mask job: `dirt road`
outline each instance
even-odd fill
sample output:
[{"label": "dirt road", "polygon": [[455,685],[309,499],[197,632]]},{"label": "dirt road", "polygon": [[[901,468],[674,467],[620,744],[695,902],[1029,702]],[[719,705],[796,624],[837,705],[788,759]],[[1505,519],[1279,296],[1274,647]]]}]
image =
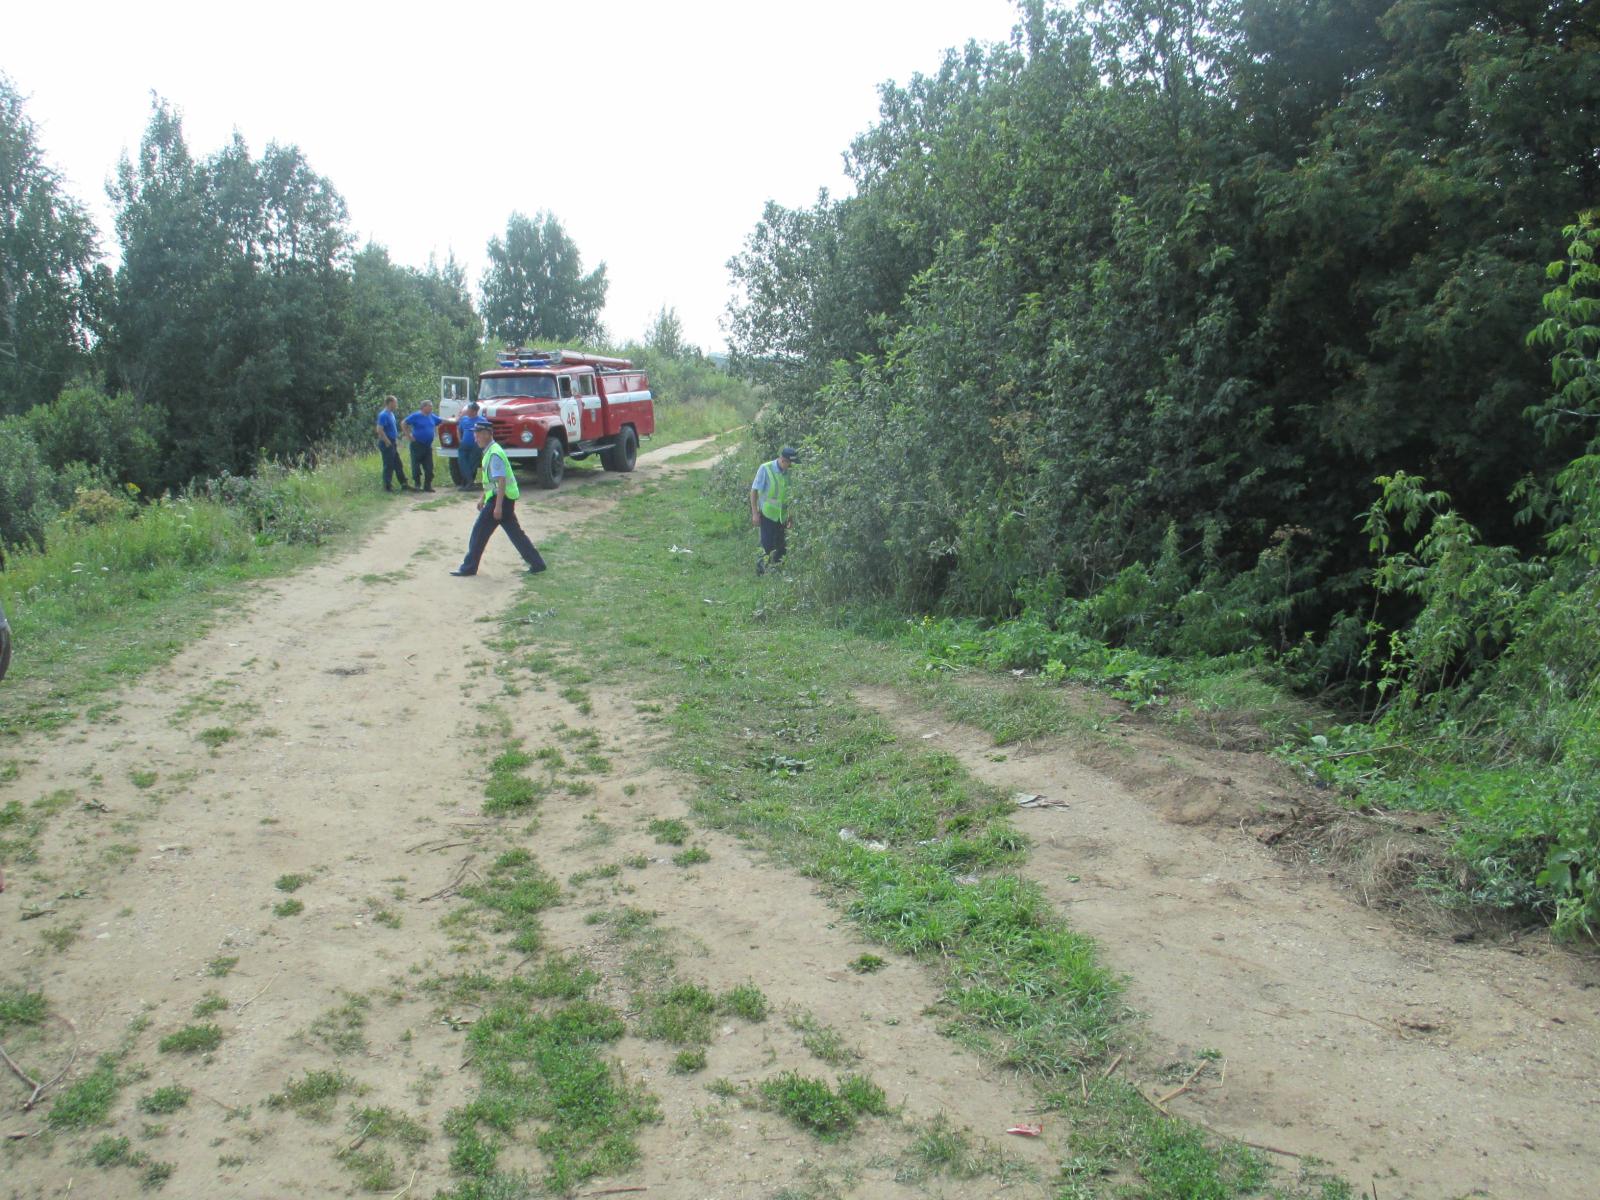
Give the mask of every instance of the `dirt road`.
[{"label": "dirt road", "polygon": [[[45,993],[53,1018],[13,1033],[26,1071],[41,1079],[71,1060],[63,1088],[111,1055],[121,1084],[102,1125],[50,1134],[21,1081],[6,1079],[4,1196],[135,1195],[155,1183],[173,1196],[315,1196],[372,1190],[431,1196],[452,1183],[444,1116],[472,1096],[463,1035],[480,1014],[452,1000],[450,978],[515,966],[495,939],[453,916],[451,887],[507,845],[528,846],[567,893],[543,918],[548,951],[579,952],[602,969],[615,1004],[625,1010],[629,953],[607,913],[652,913],[656,952],[714,991],[754,981],[774,1007],[766,1021],[720,1021],[702,1074],[675,1072],[673,1047],[629,1036],[615,1046],[624,1074],[659,1097],[661,1122],[646,1129],[639,1166],[602,1186],[647,1188],[652,1200],[801,1193],[859,1196],[1049,1196],[1055,1167],[1071,1153],[1066,1130],[1049,1123],[1038,1140],[1003,1136],[1035,1100],[1031,1090],[935,1033],[936,986],[908,961],[860,974],[848,965],[870,950],[809,885],[732,839],[697,831],[706,861],[675,866],[648,823],[687,815],[685,785],[661,768],[657,717],[627,693],[598,686],[571,697],[491,648],[498,616],[530,587],[508,544],[496,538],[476,579],[450,578],[471,521],[469,500],[396,498],[397,513],[361,547],[260,591],[246,613],[125,695],[104,722],[16,745],[0,797],[41,818],[0,902],[0,985]],[[1020,814],[1039,844],[1029,866],[1078,927],[1099,937],[1151,1024],[1135,1073],[1171,1057],[1215,1050],[1227,1065],[1171,1102],[1219,1132],[1330,1161],[1385,1197],[1573,1197],[1600,1193],[1593,1143],[1599,992],[1593,964],[1548,949],[1437,945],[1400,931],[1316,877],[1282,865],[1218,816],[1276,786],[1270,766],[1149,743],[1099,763],[1066,745],[1033,748],[998,765],[979,736],[876,693],[862,698],[911,738],[928,733],[994,783],[1068,799],[1072,807]],[[901,1111],[847,1143],[826,1148],[779,1117],[705,1086],[816,1066],[818,1059],[867,1069]],[[545,802],[536,819],[484,819],[484,762],[497,748],[480,715],[510,682],[522,692],[510,737],[592,748],[596,765],[583,802]],[[522,521],[538,543],[602,514],[617,497],[669,471],[685,445],[644,456],[634,477],[576,474],[557,494],[528,494]],[[987,1171],[960,1182],[928,1173],[909,1147],[936,1129],[966,1130]],[[284,1101],[317,1071],[341,1074],[349,1086],[320,1111]],[[418,1134],[389,1144],[390,1172],[371,1157],[379,1111],[406,1113]],[[188,1054],[162,1041],[213,1024],[219,1044]],[[504,1165],[538,1174],[538,1152],[514,1142]],[[188,1105],[167,1113],[152,1096],[161,1088],[190,1089]]]}]

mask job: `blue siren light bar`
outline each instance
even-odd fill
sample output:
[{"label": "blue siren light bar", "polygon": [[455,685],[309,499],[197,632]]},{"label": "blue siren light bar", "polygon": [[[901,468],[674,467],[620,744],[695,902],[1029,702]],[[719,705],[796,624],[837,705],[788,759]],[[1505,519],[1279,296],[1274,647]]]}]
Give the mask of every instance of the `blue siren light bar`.
[{"label": "blue siren light bar", "polygon": [[551,365],[552,361],[545,352],[527,352],[519,351],[503,351],[496,364],[501,368],[538,367],[547,367]]}]

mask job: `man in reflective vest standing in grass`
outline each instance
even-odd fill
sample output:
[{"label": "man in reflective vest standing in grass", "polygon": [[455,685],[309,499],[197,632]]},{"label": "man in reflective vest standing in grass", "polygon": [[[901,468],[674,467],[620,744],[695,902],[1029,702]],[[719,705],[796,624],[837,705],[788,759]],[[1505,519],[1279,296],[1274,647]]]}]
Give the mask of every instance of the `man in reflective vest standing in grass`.
[{"label": "man in reflective vest standing in grass", "polygon": [[484,485],[484,497],[478,507],[478,516],[470,534],[468,551],[460,566],[450,573],[455,576],[475,576],[488,540],[497,527],[503,527],[509,539],[527,564],[528,574],[536,574],[545,570],[547,566],[538,551],[518,522],[515,513],[515,504],[520,492],[511,464],[503,448],[493,441],[493,427],[485,421],[474,430],[476,444],[482,455],[481,475]]},{"label": "man in reflective vest standing in grass", "polygon": [[757,561],[757,575],[764,574],[768,565],[780,563],[786,552],[786,532],[792,520],[788,499],[789,471],[799,460],[799,453],[793,446],[784,446],[776,459],[762,464],[757,472],[751,488],[750,501],[752,524],[758,526],[760,533],[761,553]]}]

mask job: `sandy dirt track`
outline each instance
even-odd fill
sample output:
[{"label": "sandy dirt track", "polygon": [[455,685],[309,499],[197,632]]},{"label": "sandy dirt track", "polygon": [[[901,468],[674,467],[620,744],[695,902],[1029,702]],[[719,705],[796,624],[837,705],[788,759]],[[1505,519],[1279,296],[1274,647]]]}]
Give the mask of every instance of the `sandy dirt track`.
[{"label": "sandy dirt track", "polygon": [[[41,1069],[79,1046],[71,1080],[120,1046],[149,1076],[124,1088],[108,1128],[70,1137],[15,1139],[0,1149],[0,1197],[142,1196],[137,1171],[87,1165],[87,1144],[115,1132],[175,1168],[162,1194],[197,1198],[357,1194],[338,1152],[359,1140],[350,1106],[383,1104],[412,1114],[434,1134],[399,1170],[413,1197],[451,1186],[442,1116],[473,1093],[461,1050],[472,1011],[442,1011],[428,977],[512,965],[488,938],[469,950],[445,918],[453,901],[425,899],[506,845],[526,845],[559,881],[642,856],[649,867],[578,882],[544,919],[550,948],[613,964],[624,951],[591,914],[622,903],[655,912],[680,973],[716,989],[754,981],[776,1006],[767,1022],[720,1024],[702,1076],[673,1074],[671,1047],[628,1037],[616,1049],[625,1073],[659,1096],[664,1120],[644,1133],[642,1164],[629,1176],[588,1186],[646,1187],[649,1200],[770,1195],[786,1186],[863,1197],[1049,1196],[1055,1166],[1072,1152],[1059,1122],[1036,1141],[1003,1137],[1034,1101],[1030,1088],[936,1035],[934,983],[908,961],[862,976],[846,965],[869,948],[810,887],[731,838],[697,832],[711,860],[682,870],[644,830],[649,819],[686,815],[685,785],[658,766],[663,733],[626,690],[591,686],[588,713],[533,678],[523,680],[512,733],[537,746],[557,724],[598,735],[611,765],[584,800],[546,799],[537,821],[484,819],[478,709],[501,697],[507,673],[482,644],[509,603],[537,586],[498,535],[476,579],[451,579],[472,518],[469,497],[396,497],[394,517],[358,548],[266,588],[234,619],[128,693],[106,723],[15,743],[4,752],[21,766],[0,800],[58,797],[34,864],[11,869],[0,903],[0,982],[42,990],[63,1018],[30,1052]],[[1151,1094],[1161,1063],[1215,1049],[1227,1064],[1170,1105],[1220,1133],[1325,1159],[1384,1198],[1573,1198],[1600,1194],[1600,1163],[1593,1149],[1600,1056],[1600,969],[1548,945],[1462,946],[1405,932],[1309,870],[1284,865],[1237,825],[1240,813],[1276,803],[1291,784],[1259,756],[1203,752],[1135,732],[1123,747],[1055,741],[995,756],[985,736],[927,714],[888,692],[861,695],[912,743],[946,749],[988,782],[1069,802],[1017,816],[1037,844],[1026,868],[1130,980],[1130,1001],[1149,1016],[1148,1037],[1124,1069]],[[787,1068],[818,1072],[797,1024],[834,1028],[903,1115],[826,1150],[776,1116],[709,1095],[705,1080],[751,1081]],[[555,494],[526,488],[519,514],[536,543],[603,513],[616,498],[670,471],[685,445],[642,456],[634,477],[577,473]],[[909,1130],[941,1117],[1011,1164],[975,1181],[920,1178],[904,1156]],[[321,1124],[265,1103],[303,1073],[336,1064],[368,1090]],[[223,998],[221,1047],[202,1059],[157,1051],[210,993]],[[195,1089],[190,1107],[160,1122],[136,1111],[136,1097],[168,1082]],[[40,1115],[18,1111],[27,1088],[7,1077],[0,1134],[36,1132]],[[299,873],[302,914],[276,918],[281,876]],[[505,1163],[538,1174],[538,1154],[523,1145]],[[40,935],[53,928],[79,934],[57,952]],[[22,922],[30,904],[55,910]]]},{"label": "sandy dirt track", "polygon": [[875,690],[860,696],[905,735],[951,752],[976,776],[1008,791],[1041,794],[1068,807],[1018,810],[1019,823],[1036,841],[1025,870],[1130,979],[1129,1000],[1147,1016],[1151,1039],[1142,1069],[1204,1050],[1218,1050],[1225,1064],[1169,1107],[1231,1137],[1321,1158],[1377,1195],[1436,1200],[1467,1196],[1561,1200],[1600,1195],[1600,1158],[1593,1143],[1600,1112],[1600,963],[1535,938],[1503,945],[1457,944],[1452,938],[1407,931],[1330,882],[1327,872],[1279,862],[1250,831],[1264,811],[1286,811],[1299,785],[1288,772],[1260,754],[1202,750],[1134,728],[1121,744],[1065,738],[1009,750],[1000,763],[988,736],[909,707],[895,694]]}]

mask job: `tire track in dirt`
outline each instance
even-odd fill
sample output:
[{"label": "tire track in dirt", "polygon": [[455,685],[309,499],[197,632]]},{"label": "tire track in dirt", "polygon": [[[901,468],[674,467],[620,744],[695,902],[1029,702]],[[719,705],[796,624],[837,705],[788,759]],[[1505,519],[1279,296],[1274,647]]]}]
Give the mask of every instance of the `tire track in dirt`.
[{"label": "tire track in dirt", "polygon": [[1168,1107],[1224,1135],[1317,1157],[1390,1200],[1443,1200],[1475,1194],[1518,1200],[1566,1200],[1600,1194],[1600,1163],[1592,1142],[1600,1107],[1600,963],[1540,942],[1504,946],[1458,945],[1402,929],[1332,885],[1323,872],[1284,864],[1238,824],[1296,785],[1265,755],[1204,751],[1145,733],[1093,744],[1063,738],[997,751],[989,735],[927,711],[894,691],[873,688],[857,695],[908,740],[952,754],[976,777],[1007,792],[1040,794],[1070,807],[1017,810],[1017,822],[1034,840],[1025,868],[1080,931],[1098,939],[1108,964],[1129,976],[1128,999],[1148,1016],[1149,1040],[1137,1065],[1147,1096],[1173,1090],[1154,1076],[1163,1064],[1218,1050],[1227,1068],[1210,1070]]}]

